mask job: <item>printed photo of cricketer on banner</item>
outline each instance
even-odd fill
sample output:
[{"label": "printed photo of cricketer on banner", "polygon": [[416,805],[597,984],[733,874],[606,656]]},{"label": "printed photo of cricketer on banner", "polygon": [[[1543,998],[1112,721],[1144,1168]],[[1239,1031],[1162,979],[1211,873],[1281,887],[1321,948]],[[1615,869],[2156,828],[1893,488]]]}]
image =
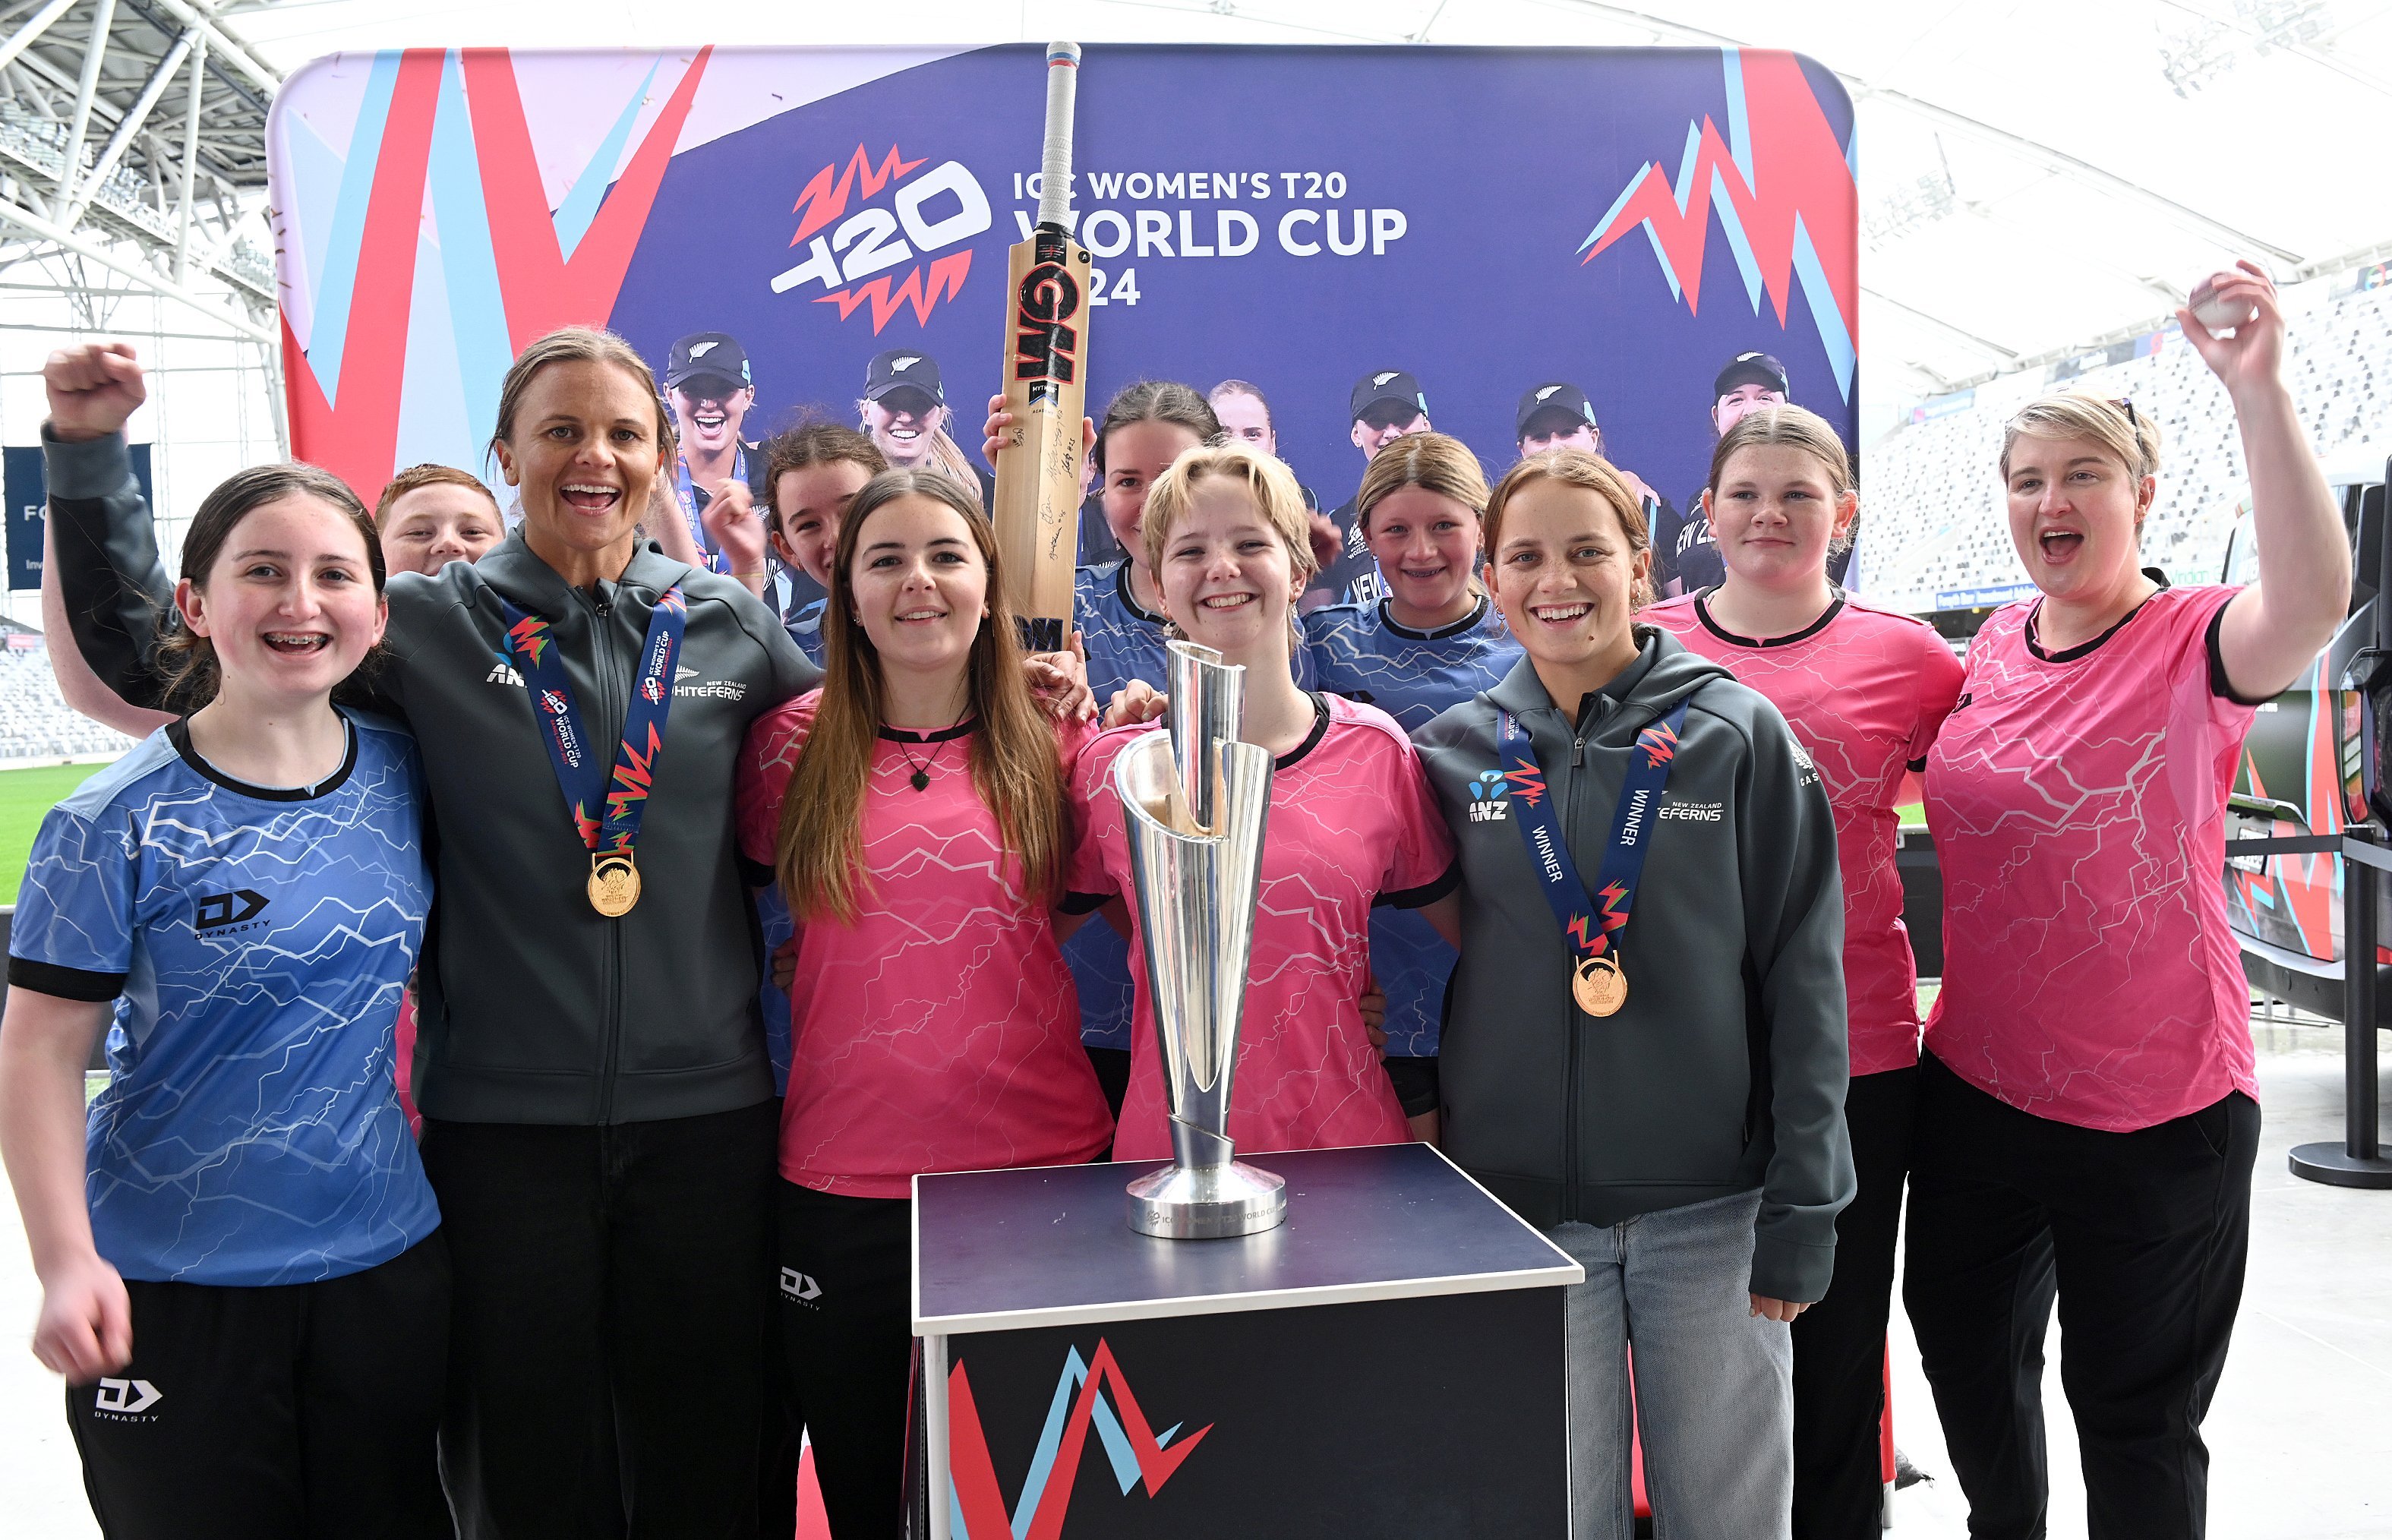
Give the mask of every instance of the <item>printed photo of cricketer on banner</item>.
[{"label": "printed photo of cricketer on banner", "polygon": [[[1830,72],[1798,55],[1746,50],[1109,47],[1087,49],[1079,96],[1076,233],[1094,256],[1089,411],[1138,378],[1247,382],[1266,397],[1276,450],[1343,519],[1371,453],[1419,425],[1462,437],[1497,475],[1531,441],[1591,435],[1653,494],[1669,579],[1703,572],[1698,492],[1727,393],[1776,391],[1852,432],[1855,422],[1856,224],[1852,106]],[[1040,123],[1034,46],[971,49],[428,50],[332,56],[293,73],[277,99],[269,133],[293,449],[373,497],[396,467],[435,460],[485,474],[499,382],[514,350],[558,324],[599,321],[624,334],[666,375],[677,344],[705,333],[735,339],[747,372],[735,431],[708,417],[683,502],[759,456],[737,453],[807,407],[885,432],[894,409],[864,398],[898,358],[930,358],[967,472],[980,476],[978,419],[1000,383],[1007,252],[1035,216]],[[1545,422],[1524,403],[1552,383],[1580,423]],[[1366,598],[1376,578],[1358,540],[1346,583]]]}]

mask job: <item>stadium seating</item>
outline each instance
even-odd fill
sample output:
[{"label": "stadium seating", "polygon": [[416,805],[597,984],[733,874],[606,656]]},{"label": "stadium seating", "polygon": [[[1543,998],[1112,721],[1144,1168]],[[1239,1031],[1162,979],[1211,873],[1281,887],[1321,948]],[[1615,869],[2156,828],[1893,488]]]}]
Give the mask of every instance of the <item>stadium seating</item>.
[{"label": "stadium seating", "polygon": [[[1977,405],[1904,428],[1864,453],[1863,568],[1867,593],[1891,605],[1920,611],[1936,607],[1936,594],[2026,581],[2008,537],[1997,471],[2003,424],[2019,405],[2042,390],[2015,380],[1979,389]],[[2053,386],[2129,400],[2160,422],[2163,441],[2158,497],[2143,535],[2144,558],[2179,581],[2217,581],[2230,529],[2230,501],[2245,479],[2239,437],[2224,389],[2191,348],[2172,335],[2157,353],[2086,372]],[[2304,428],[2321,457],[2365,441],[2392,446],[2392,288],[2350,292],[2289,318],[2286,372]]]},{"label": "stadium seating", "polygon": [[27,647],[13,646],[0,652],[0,762],[64,759],[121,753],[132,746],[132,740],[70,710],[61,698],[51,669],[46,643]]}]

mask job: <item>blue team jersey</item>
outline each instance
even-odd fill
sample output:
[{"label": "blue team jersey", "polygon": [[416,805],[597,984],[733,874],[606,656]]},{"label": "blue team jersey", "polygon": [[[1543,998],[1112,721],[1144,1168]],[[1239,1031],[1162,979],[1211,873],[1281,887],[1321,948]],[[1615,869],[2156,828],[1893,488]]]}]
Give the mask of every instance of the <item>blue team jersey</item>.
[{"label": "blue team jersey", "polygon": [[[1088,682],[1100,711],[1132,678],[1142,679],[1160,691],[1166,686],[1164,620],[1143,607],[1130,595],[1128,559],[1078,568],[1075,578],[1074,622],[1084,639]],[[1064,952],[1080,996],[1083,1040],[1087,1046],[1126,1051],[1130,1048],[1134,976],[1126,942],[1107,921],[1094,920],[1082,925],[1065,944]]]},{"label": "blue team jersey", "polygon": [[[1387,617],[1385,602],[1328,606],[1304,617],[1310,675],[1317,689],[1372,705],[1393,716],[1408,733],[1502,680],[1522,654],[1498,611],[1483,595],[1470,615],[1436,632],[1418,632],[1398,625]],[[1387,1000],[1385,1024],[1389,1056],[1434,1056],[1437,1051],[1445,988],[1457,955],[1416,911],[1382,907],[1372,912],[1372,972]]]},{"label": "blue team jersey", "polygon": [[420,841],[421,773],[412,738],[392,723],[347,712],[350,748],[342,771],[315,788],[250,788],[221,775],[192,751],[184,723],[162,728],[64,800],[44,818],[20,894],[11,936],[10,985],[72,998],[116,1002],[107,1047],[111,1080],[88,1112],[87,1194],[98,1251],[127,1279],[254,1286],[314,1282],[360,1272],[398,1255],[438,1226],[438,1211],[395,1093],[395,1020],[422,938],[433,886]]},{"label": "blue team jersey", "polygon": [[818,668],[825,667],[823,633],[823,622],[828,601],[826,596],[812,600],[793,611],[786,623],[786,629],[801,652]]}]

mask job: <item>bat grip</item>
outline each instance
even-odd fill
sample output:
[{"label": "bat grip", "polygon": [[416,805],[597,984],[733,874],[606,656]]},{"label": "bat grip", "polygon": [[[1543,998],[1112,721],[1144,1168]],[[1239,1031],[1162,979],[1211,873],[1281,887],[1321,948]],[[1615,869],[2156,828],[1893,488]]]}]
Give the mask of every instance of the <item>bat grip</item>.
[{"label": "bat grip", "polygon": [[1068,228],[1073,144],[1076,78],[1081,51],[1075,43],[1050,43],[1047,51],[1048,71],[1042,160],[1042,185],[1037,223]]}]

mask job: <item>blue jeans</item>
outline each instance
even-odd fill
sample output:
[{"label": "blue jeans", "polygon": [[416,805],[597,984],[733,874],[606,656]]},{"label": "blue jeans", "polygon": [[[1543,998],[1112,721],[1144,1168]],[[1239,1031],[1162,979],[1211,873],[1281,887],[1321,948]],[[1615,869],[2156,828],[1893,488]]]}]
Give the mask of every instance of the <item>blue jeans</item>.
[{"label": "blue jeans", "polygon": [[[1792,1351],[1789,1326],[1751,1315],[1748,1285],[1761,1194],[1757,1191],[1646,1214],[1607,1227],[1567,1222],[1546,1233],[1586,1269],[1588,1280],[1566,1293],[1566,1311],[1573,1540],[1629,1540],[1634,1531],[1630,1462],[1632,1419],[1641,1424],[1644,1476],[1658,1540],[1788,1540],[1792,1490]],[[1632,1344],[1635,1399],[1632,1412],[1629,1351]]]}]

